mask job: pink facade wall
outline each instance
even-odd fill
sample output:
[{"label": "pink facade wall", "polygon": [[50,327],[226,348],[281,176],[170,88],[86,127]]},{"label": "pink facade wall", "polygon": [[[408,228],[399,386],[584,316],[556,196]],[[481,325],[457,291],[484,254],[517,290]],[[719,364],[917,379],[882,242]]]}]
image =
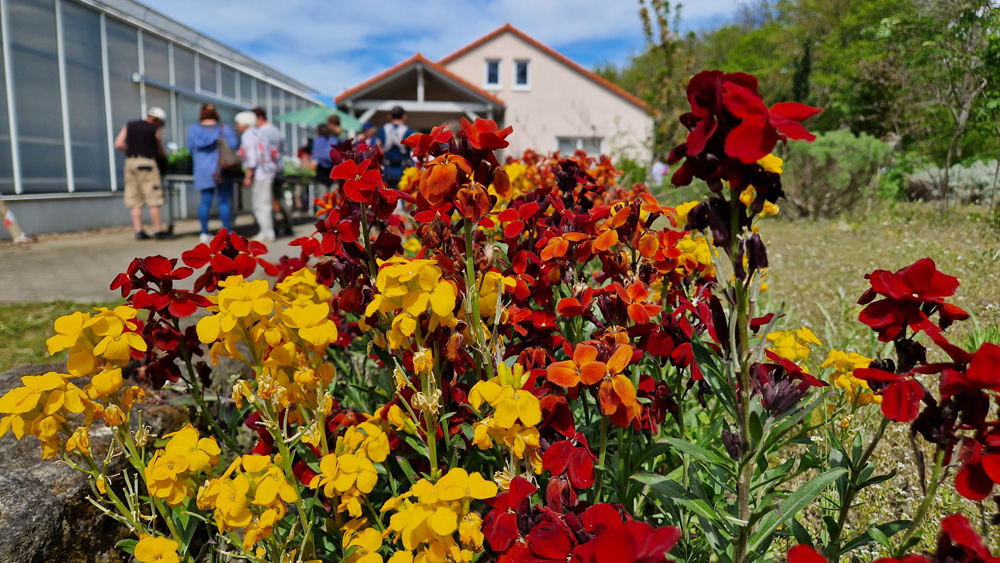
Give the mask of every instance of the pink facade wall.
[{"label": "pink facade wall", "polygon": [[[513,125],[514,131],[508,139],[510,143],[509,154],[519,154],[529,148],[544,154],[556,150],[558,137],[599,137],[603,139],[601,151],[615,158],[627,156],[645,164],[649,161],[653,122],[644,110],[508,31],[444,64],[447,70],[492,93],[506,103],[504,126]],[[520,90],[513,88],[515,60],[530,60],[530,90]],[[484,85],[486,59],[500,59],[500,88],[490,88]]]}]

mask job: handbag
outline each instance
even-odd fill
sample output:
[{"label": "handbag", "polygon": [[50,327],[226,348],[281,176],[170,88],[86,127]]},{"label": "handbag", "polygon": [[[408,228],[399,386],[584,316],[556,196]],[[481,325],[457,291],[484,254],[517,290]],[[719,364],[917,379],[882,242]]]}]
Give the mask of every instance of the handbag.
[{"label": "handbag", "polygon": [[243,169],[242,164],[242,160],[233,148],[229,146],[221,130],[217,142],[217,146],[219,154],[219,169],[224,173],[231,175],[238,175],[242,173]]}]

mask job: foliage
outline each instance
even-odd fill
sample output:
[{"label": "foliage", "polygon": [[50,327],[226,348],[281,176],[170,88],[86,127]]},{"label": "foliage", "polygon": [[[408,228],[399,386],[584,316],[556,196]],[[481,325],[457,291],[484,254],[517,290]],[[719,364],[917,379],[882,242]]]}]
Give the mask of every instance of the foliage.
[{"label": "foliage", "polygon": [[[968,164],[955,164],[949,170],[949,181],[952,196],[948,199],[963,203],[989,204],[996,201],[995,186],[995,179],[997,172],[997,160],[975,161]],[[943,169],[935,166],[929,166],[907,176],[906,191],[910,199],[935,200],[940,199],[940,180],[943,176]]]},{"label": "foliage", "polygon": [[[759,218],[776,212],[782,193],[782,160],[771,153],[781,141],[813,139],[803,123],[819,110],[794,102],[765,105],[753,75],[706,71],[688,84],[690,111],[681,118],[687,138],[671,151],[674,184],[706,183],[709,196],[671,208],[662,206],[639,184],[623,188],[608,158],[546,157],[531,152],[501,165],[494,156],[512,132],[480,118],[454,132],[441,127],[406,139],[418,162],[398,188],[382,185],[379,148],[346,144],[335,150],[337,189],[321,198],[316,231],[293,242],[301,252],[272,265],[263,245],[224,231],[176,258],[138,257],[113,282],[128,304],[60,317],[47,344],[50,353],[69,353],[66,372],[28,376],[0,399],[0,434],[37,437],[44,457],[58,459],[91,476],[92,501],[138,536],[120,545],[141,561],[365,562],[496,561],[661,562],[668,556],[683,561],[780,561],[790,538],[802,544],[786,554],[790,561],[841,561],[873,541],[901,557],[910,550],[953,454],[960,465],[956,491],[981,502],[997,482],[991,395],[999,390],[1000,347],[987,343],[970,352],[952,344],[943,331],[968,315],[950,301],[959,283],[926,258],[900,270],[871,272],[860,320],[898,353],[895,361],[838,349],[820,358],[818,336],[806,327],[780,327],[783,314],[762,311],[769,264]],[[926,495],[913,519],[875,523],[867,533],[845,534],[861,493],[893,476],[871,458],[890,421],[907,422],[936,449]],[[143,425],[144,406],[167,385],[185,390],[197,422],[157,438]],[[945,518],[933,561],[988,561],[989,552],[961,514]],[[253,375],[235,380],[230,398],[209,390],[211,364],[225,357],[245,364]],[[852,416],[878,409],[886,416],[874,432],[851,426]],[[91,428],[112,436],[107,452],[90,448]],[[930,363],[919,333],[951,359]],[[939,376],[938,401],[917,376]],[[823,511],[821,528],[803,524],[814,511]],[[118,456],[128,465],[122,472],[110,463]]]},{"label": "foliage", "polygon": [[873,195],[876,179],[889,160],[891,149],[887,144],[865,134],[856,136],[846,129],[819,134],[814,142],[793,142],[788,145],[785,167],[791,180],[785,184],[786,197],[791,213],[796,216],[815,218],[829,217],[849,211],[862,200]]}]

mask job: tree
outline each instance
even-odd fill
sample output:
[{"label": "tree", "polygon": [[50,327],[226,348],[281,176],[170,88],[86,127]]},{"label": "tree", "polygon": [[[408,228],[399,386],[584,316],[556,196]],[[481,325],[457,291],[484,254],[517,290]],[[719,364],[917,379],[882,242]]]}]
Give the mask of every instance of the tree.
[{"label": "tree", "polygon": [[984,59],[991,35],[996,32],[993,0],[952,0],[945,2],[934,0],[917,0],[918,17],[915,23],[916,38],[921,40],[914,51],[922,73],[918,74],[929,95],[930,102],[945,109],[951,120],[950,139],[939,184],[942,214],[947,210],[947,199],[950,194],[949,170],[957,155],[961,157],[961,141],[966,132],[977,100],[983,93],[989,82],[985,76]]}]

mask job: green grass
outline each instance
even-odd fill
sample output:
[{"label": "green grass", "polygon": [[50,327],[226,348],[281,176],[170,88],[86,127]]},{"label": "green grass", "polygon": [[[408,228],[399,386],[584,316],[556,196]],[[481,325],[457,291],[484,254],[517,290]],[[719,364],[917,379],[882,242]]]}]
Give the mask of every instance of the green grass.
[{"label": "green grass", "polygon": [[60,353],[53,357],[48,355],[45,340],[55,334],[53,323],[58,317],[78,311],[90,312],[94,306],[114,307],[120,302],[91,304],[87,304],[63,301],[11,304],[0,305],[0,372],[9,370],[19,365],[51,363],[65,361],[66,353]]}]

